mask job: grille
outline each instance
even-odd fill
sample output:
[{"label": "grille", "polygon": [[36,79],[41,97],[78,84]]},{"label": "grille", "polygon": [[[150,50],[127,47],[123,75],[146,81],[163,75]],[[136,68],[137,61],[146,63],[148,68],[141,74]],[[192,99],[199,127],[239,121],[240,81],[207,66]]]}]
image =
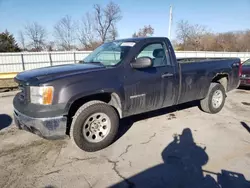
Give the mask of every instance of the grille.
[{"label": "grille", "polygon": [[23,101],[27,101],[27,87],[26,87],[22,85],[17,86],[19,87],[20,92],[18,98],[19,96],[19,100],[25,102]]},{"label": "grille", "polygon": [[24,101],[25,99],[25,90],[23,86],[21,85],[19,85],[19,89],[21,92],[19,94],[19,99],[20,101]]}]

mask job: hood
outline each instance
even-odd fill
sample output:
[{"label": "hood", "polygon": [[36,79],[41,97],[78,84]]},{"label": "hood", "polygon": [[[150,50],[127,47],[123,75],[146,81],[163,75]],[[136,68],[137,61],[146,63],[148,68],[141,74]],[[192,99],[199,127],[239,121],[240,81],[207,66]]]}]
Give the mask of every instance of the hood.
[{"label": "hood", "polygon": [[246,74],[250,75],[250,65],[249,65],[244,66],[243,64],[242,69],[242,74]]},{"label": "hood", "polygon": [[49,67],[40,68],[26,71],[20,73],[15,77],[15,81],[24,85],[30,85],[35,82],[41,82],[42,80],[53,79],[59,78],[67,76],[72,76],[76,74],[86,73],[89,72],[100,69],[104,69],[106,68],[102,65],[98,64],[90,64],[84,63],[86,64],[75,64],[61,65]]}]

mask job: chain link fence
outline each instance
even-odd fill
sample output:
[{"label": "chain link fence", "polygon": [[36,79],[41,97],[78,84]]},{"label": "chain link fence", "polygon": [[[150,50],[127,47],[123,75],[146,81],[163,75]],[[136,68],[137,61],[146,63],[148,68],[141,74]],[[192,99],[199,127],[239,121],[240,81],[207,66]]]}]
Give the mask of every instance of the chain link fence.
[{"label": "chain link fence", "polygon": [[19,53],[0,53],[0,73],[17,72],[43,67],[59,65],[65,64],[69,64],[78,63],[79,61],[84,59],[90,52],[88,51],[78,51],[76,52],[41,52]]}]

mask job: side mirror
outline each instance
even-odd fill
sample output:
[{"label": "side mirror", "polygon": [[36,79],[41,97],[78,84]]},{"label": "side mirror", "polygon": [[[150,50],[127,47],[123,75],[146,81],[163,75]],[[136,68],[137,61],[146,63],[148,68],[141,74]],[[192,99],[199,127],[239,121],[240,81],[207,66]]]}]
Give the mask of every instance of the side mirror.
[{"label": "side mirror", "polygon": [[79,61],[77,62],[81,64],[85,62],[83,60],[79,60],[81,61]]},{"label": "side mirror", "polygon": [[141,69],[145,68],[152,67],[153,63],[151,58],[149,57],[139,57],[141,58],[137,58],[136,61],[131,63],[131,67],[137,69]]}]

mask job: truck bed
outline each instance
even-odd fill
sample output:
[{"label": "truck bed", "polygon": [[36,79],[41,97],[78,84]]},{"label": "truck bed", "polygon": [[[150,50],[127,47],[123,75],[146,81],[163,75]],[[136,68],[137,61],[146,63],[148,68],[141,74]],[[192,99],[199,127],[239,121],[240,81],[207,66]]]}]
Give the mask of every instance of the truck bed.
[{"label": "truck bed", "polygon": [[215,75],[214,73],[220,74],[221,73],[226,73],[228,82],[227,83],[227,91],[237,88],[239,80],[239,67],[234,67],[234,63],[237,63],[241,60],[237,58],[182,58],[177,60],[179,64],[181,75],[181,84],[180,99],[179,103],[183,103],[191,100],[202,99],[207,94],[209,86]]}]

